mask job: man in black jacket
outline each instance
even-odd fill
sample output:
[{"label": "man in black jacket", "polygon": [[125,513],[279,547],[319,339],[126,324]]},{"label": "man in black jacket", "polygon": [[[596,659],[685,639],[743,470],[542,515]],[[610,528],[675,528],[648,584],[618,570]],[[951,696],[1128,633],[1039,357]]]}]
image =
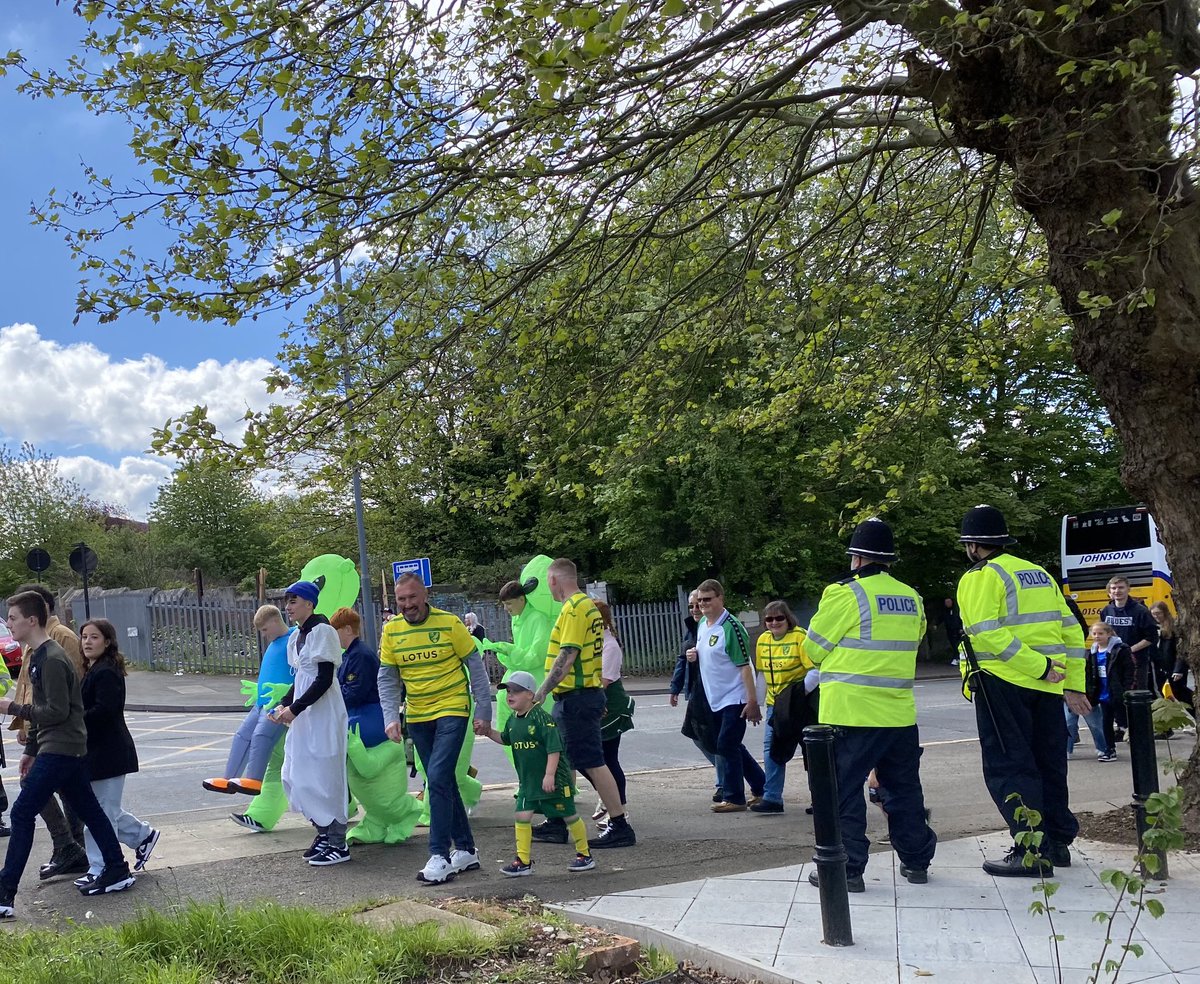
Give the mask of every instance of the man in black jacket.
[{"label": "man in black jacket", "polygon": [[8,625],[15,639],[28,647],[32,693],[31,703],[18,705],[8,699],[0,700],[0,714],[13,713],[28,721],[28,738],[19,766],[22,789],[10,812],[12,832],[0,880],[0,918],[13,918],[15,896],[32,847],[35,820],[51,795],[57,790],[81,818],[101,850],[105,866],[100,875],[79,889],[88,896],[120,891],[135,884],[112,827],[91,789],[86,761],[86,728],[79,680],[66,652],[47,635],[48,608],[36,592],[25,592],[8,599]]}]

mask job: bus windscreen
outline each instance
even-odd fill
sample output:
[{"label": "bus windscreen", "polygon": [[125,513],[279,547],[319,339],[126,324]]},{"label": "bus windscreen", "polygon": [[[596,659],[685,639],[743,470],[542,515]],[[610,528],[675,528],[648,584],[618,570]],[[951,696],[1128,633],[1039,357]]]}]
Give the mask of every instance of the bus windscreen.
[{"label": "bus windscreen", "polygon": [[1068,519],[1065,537],[1065,553],[1069,555],[1084,555],[1146,548],[1150,546],[1150,524],[1146,521],[1144,513],[1109,514],[1108,515],[1072,517]]}]

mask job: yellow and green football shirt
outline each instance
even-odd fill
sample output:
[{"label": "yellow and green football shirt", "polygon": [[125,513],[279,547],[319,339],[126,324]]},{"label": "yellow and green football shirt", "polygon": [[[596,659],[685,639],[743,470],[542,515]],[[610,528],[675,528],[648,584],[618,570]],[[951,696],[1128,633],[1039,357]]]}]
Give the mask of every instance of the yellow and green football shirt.
[{"label": "yellow and green football shirt", "polygon": [[572,647],[579,650],[579,655],[563,680],[553,691],[557,694],[580,689],[602,687],[602,665],[603,621],[592,599],[582,592],[578,592],[564,603],[553,628],[545,666],[548,674],[563,647]]},{"label": "yellow and green football shirt", "polygon": [[447,716],[470,717],[471,698],[468,674],[463,662],[476,651],[475,641],[459,618],[450,613],[431,606],[425,621],[411,625],[401,615],[386,623],[383,630],[380,653],[381,663],[396,666],[405,688],[405,714],[407,722],[420,723]]}]

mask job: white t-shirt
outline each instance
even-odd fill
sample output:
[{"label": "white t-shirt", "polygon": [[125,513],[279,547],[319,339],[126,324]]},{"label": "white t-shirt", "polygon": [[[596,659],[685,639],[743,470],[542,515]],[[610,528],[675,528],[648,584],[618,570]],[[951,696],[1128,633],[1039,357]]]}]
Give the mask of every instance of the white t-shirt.
[{"label": "white t-shirt", "polygon": [[744,628],[728,610],[724,610],[716,623],[710,626],[706,618],[701,620],[697,630],[697,648],[701,679],[710,707],[715,711],[746,702],[747,696],[741,670],[743,666],[752,664],[748,650],[748,638]]},{"label": "white t-shirt", "polygon": [[623,659],[623,652],[619,643],[615,637],[606,630],[603,635],[602,658],[602,679],[613,681],[621,678],[621,674]]}]

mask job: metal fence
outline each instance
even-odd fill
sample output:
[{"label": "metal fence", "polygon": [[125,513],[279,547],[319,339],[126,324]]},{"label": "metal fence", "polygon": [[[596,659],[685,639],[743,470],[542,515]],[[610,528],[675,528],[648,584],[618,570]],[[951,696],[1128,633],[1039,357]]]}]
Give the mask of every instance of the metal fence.
[{"label": "metal fence", "polygon": [[[91,614],[111,619],[122,637],[122,648],[130,662],[147,668],[178,673],[233,674],[251,678],[257,673],[260,659],[258,639],[251,620],[258,605],[257,597],[220,590],[207,592],[201,601],[193,590],[135,591],[96,589],[91,596]],[[673,669],[681,634],[681,615],[677,601],[613,605],[613,612],[624,654],[623,672],[629,676],[669,674]],[[431,602],[459,616],[473,610],[492,641],[512,641],[511,620],[501,605],[493,600],[472,600],[458,593],[441,595],[434,591]],[[72,595],[68,602],[78,626],[84,619],[82,596]],[[495,683],[504,670],[491,658],[486,666]],[[268,591],[267,602],[282,606],[282,591]]]},{"label": "metal fence", "polygon": [[[156,592],[148,603],[151,637],[151,669],[190,673],[235,674],[252,677],[257,673],[260,660],[258,637],[253,625],[253,616],[258,606],[257,598],[251,595],[207,594],[201,600],[190,590]],[[269,592],[267,602],[282,606],[282,592]]]}]

